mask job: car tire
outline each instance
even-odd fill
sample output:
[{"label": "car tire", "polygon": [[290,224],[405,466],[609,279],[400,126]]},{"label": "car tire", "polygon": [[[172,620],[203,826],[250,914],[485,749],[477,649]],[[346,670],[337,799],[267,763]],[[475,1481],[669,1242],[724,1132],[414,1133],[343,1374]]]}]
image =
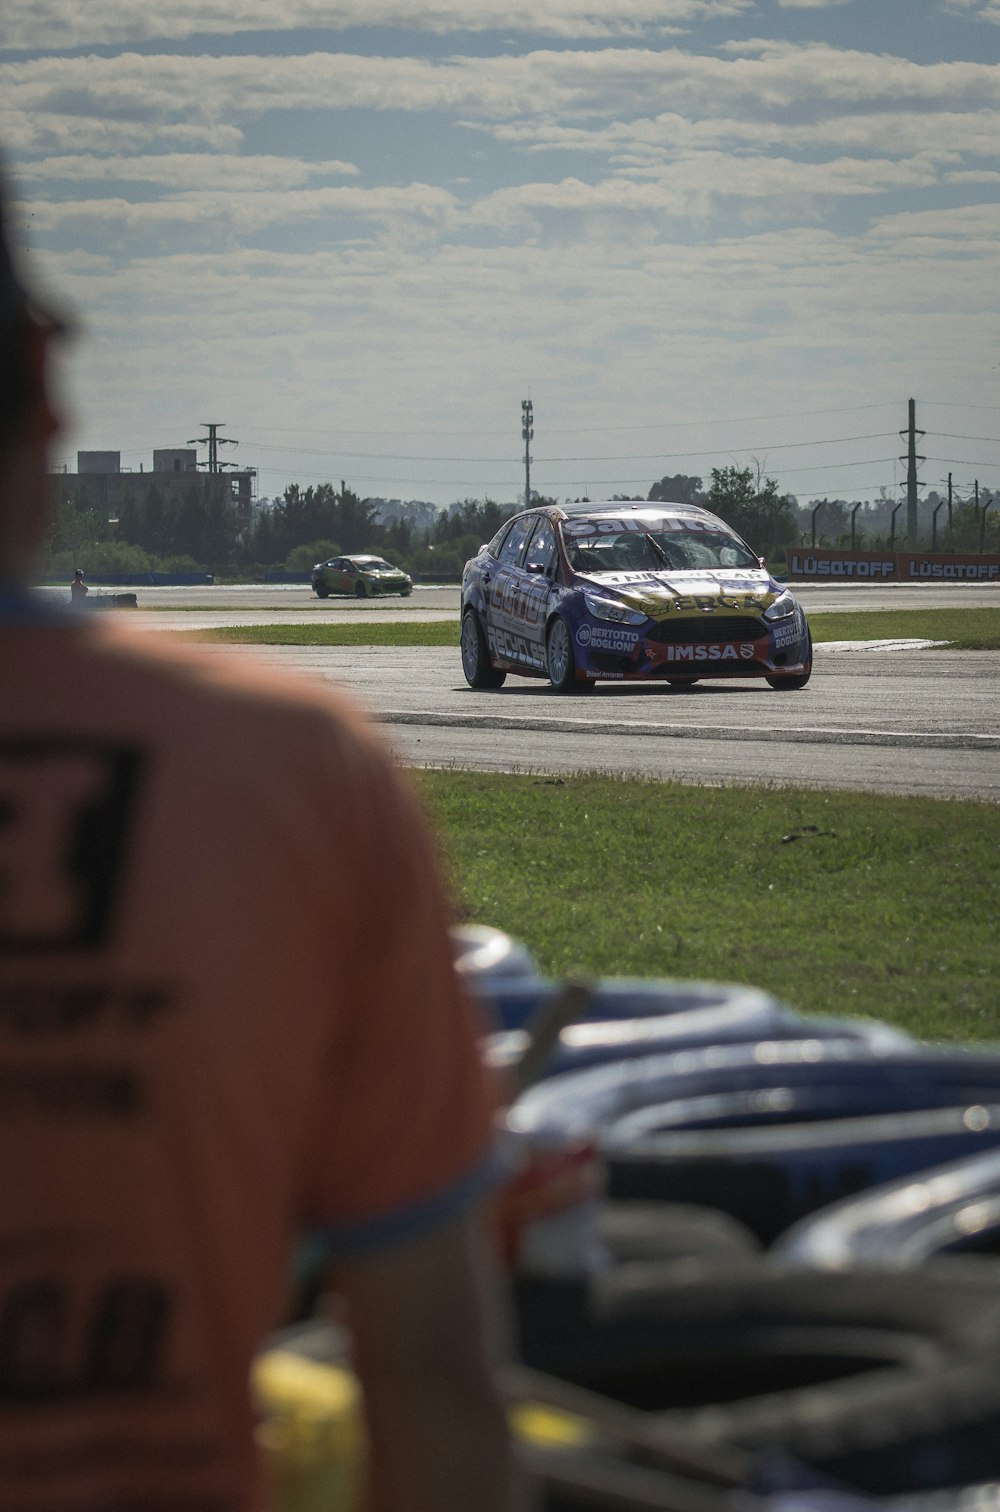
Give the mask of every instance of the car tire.
[{"label": "car tire", "polygon": [[327,598],[329,594],[329,588],[325,582],[318,582],[315,586],[315,594],[321,599]]},{"label": "car tire", "polygon": [[734,1445],[763,1458],[786,1457],[853,1490],[880,1497],[968,1484],[995,1474],[1000,1411],[1000,1296],[990,1275],[960,1262],[901,1273],[865,1267],[840,1273],[795,1271],[764,1258],[740,1260],[735,1256],[688,1267],[686,1274],[673,1265],[637,1264],[614,1269],[593,1291],[580,1339],[566,1348],[569,1380],[654,1414],[657,1425],[704,1456]]},{"label": "car tire", "polygon": [[721,1211],[693,1204],[603,1201],[598,1213],[597,1224],[599,1238],[613,1265],[656,1262],[665,1263],[695,1257],[717,1262],[730,1256],[744,1258],[761,1253],[760,1241],[749,1228]]},{"label": "car tire", "polygon": [[690,688],[699,682],[699,679],[695,677],[684,677],[680,678],[667,678],[667,685],[673,688]]},{"label": "car tire", "polygon": [[[517,1137],[596,1141],[607,1170],[607,1193],[612,1199],[701,1203],[729,1213],[770,1244],[797,1222],[830,1203],[933,1166],[1000,1147],[1000,1087],[997,1058],[948,1054],[903,1047],[878,1051],[863,1042],[809,1040],[721,1045],[710,1051],[658,1053],[561,1074],[538,1083],[513,1103],[507,1122]],[[706,1127],[706,1098],[720,1106],[720,1126]],[[774,1121],[775,1098],[784,1099],[788,1122]],[[662,1132],[656,1128],[657,1104],[664,1109]],[[844,1105],[835,1107],[840,1086]],[[650,1120],[639,1132],[646,1109]]]},{"label": "car tire", "polygon": [[811,677],[812,671],[813,651],[811,634],[807,629],[807,647],[805,659],[808,664],[808,669],[805,673],[792,675],[775,674],[766,676],[765,680],[772,689],[779,691],[799,691],[807,685]]},{"label": "car tire", "polygon": [[954,1254],[995,1255],[1000,1251],[1000,1151],[995,1151],[924,1169],[893,1183],[879,1185],[855,1197],[829,1205],[787,1230],[775,1246],[775,1256],[788,1263],[820,1269],[885,1264],[901,1270]]},{"label": "car tire", "polygon": [[355,597],[363,599],[369,597],[369,590],[363,582],[359,581],[356,585],[355,590]]},{"label": "car tire", "polygon": [[594,684],[592,680],[578,678],[571,633],[567,622],[560,616],[555,616],[549,625],[546,640],[546,671],[553,690],[562,695],[593,691]]},{"label": "car tire", "polygon": [[463,672],[470,687],[477,690],[493,690],[501,688],[506,679],[506,673],[491,664],[486,638],[478,615],[474,609],[467,608],[463,617],[461,632],[461,653]]}]

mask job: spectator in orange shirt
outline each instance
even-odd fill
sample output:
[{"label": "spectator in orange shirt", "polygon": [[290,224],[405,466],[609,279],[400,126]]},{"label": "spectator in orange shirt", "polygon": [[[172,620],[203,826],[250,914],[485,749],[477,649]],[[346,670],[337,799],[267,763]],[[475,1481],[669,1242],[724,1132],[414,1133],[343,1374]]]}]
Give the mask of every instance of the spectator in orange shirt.
[{"label": "spectator in orange shirt", "polygon": [[248,1368],[263,1338],[281,1320],[293,1246],[303,1236],[325,1256],[347,1312],[366,1404],[373,1504],[383,1512],[508,1512],[513,1497],[505,1419],[494,1387],[491,1276],[481,1235],[480,1205],[491,1183],[492,1104],[477,1052],[477,1030],[452,968],[446,909],[423,824],[410,793],[368,723],[324,687],[290,686],[258,667],[155,646],[98,616],[73,617],[27,591],[33,556],[48,519],[47,448],[58,427],[48,378],[54,323],[34,306],[0,238],[0,981],[0,1304],[5,1330],[0,1369],[0,1512],[89,1512],[99,1507],[249,1512],[265,1505],[248,1396]]}]

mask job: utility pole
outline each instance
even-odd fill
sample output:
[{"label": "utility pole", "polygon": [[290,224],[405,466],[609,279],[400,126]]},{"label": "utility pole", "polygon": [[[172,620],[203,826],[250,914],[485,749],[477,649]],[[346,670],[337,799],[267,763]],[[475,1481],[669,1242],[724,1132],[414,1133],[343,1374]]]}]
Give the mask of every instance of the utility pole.
[{"label": "utility pole", "polygon": [[900,436],[906,435],[908,439],[908,451],[906,457],[900,457],[907,465],[907,545],[910,550],[914,550],[918,543],[917,493],[919,482],[917,475],[917,463],[925,461],[925,457],[916,453],[916,435],[924,436],[925,432],[916,430],[915,420],[915,400],[911,398],[908,402],[908,425],[906,431],[899,431]]},{"label": "utility pole", "polygon": [[533,407],[531,399],[522,400],[522,436],[524,443],[525,488],[524,497],[524,509],[530,508],[531,499],[530,476],[531,457],[530,452],[530,443],[533,438]]},{"label": "utility pole", "polygon": [[198,463],[199,466],[207,467],[209,474],[217,474],[225,467],[236,467],[235,463],[220,462],[218,455],[218,446],[223,445],[238,445],[238,441],[217,435],[223,423],[201,422],[209,433],[207,438],[203,437],[189,439],[187,445],[203,445],[207,443],[209,450],[207,463]]}]

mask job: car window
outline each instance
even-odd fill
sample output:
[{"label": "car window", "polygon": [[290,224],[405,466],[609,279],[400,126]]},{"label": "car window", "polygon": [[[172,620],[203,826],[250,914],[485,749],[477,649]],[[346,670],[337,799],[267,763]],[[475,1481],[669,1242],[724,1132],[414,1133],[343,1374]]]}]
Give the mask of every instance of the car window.
[{"label": "car window", "polygon": [[536,527],[530,539],[525,556],[525,565],[527,569],[532,567],[544,573],[553,568],[556,558],[556,545],[554,528],[551,521],[543,515],[538,520]]},{"label": "car window", "polygon": [[500,529],[485,548],[492,556],[498,558],[501,550],[504,539],[511,527],[512,522],[506,522]]},{"label": "car window", "polygon": [[715,522],[695,517],[661,515],[652,510],[639,515],[616,519],[612,516],[574,519],[563,523],[563,536],[573,570],[585,573],[674,570],[718,570],[722,568],[758,568],[759,561],[740,539]]},{"label": "car window", "polygon": [[499,553],[499,560],[503,563],[510,565],[516,564],[520,557],[523,546],[530,530],[534,524],[536,517],[529,515],[515,518]]}]

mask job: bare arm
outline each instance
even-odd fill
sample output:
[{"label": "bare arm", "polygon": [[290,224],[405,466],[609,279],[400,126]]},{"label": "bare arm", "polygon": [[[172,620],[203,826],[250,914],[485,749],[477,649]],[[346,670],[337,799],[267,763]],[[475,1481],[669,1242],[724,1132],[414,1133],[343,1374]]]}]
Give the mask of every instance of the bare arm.
[{"label": "bare arm", "polygon": [[505,1415],[495,1388],[494,1373],[503,1332],[501,1309],[475,1218],[464,1218],[431,1236],[340,1268],[332,1280],[346,1302],[356,1353],[355,1362],[364,1392],[371,1449],[370,1468],[372,1512],[510,1512],[519,1504],[515,1493]]}]

